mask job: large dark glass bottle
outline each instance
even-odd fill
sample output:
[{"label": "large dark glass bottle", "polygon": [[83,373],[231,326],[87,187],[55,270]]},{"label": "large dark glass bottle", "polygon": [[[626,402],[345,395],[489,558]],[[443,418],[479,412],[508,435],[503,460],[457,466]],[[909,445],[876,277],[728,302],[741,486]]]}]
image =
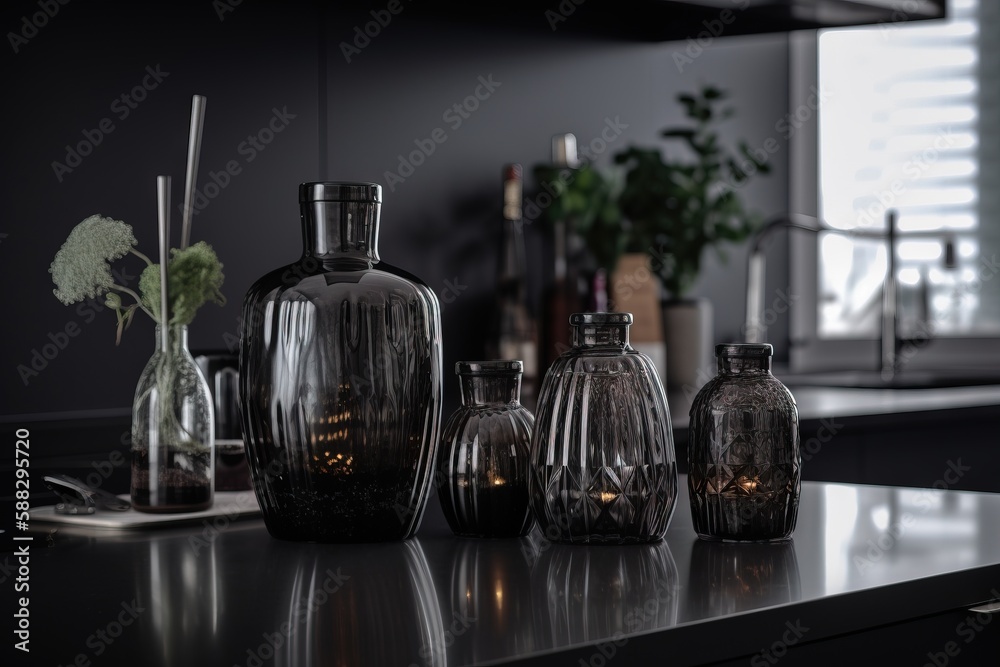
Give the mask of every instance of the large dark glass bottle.
[{"label": "large dark glass bottle", "polygon": [[538,342],[537,325],[531,313],[528,301],[528,283],[525,244],[523,231],[522,208],[523,183],[521,165],[514,163],[505,166],[503,176],[503,224],[497,282],[497,299],[492,336],[487,347],[487,355],[497,359],[517,359],[523,362],[522,387],[522,400],[530,409],[534,407],[538,389]]},{"label": "large dark glass bottle", "polygon": [[688,485],[694,527],[700,538],[739,541],[775,541],[789,538],[795,528],[800,490],[801,462],[797,408],[792,394],[771,372],[772,345],[767,344],[725,344],[716,346],[719,374],[701,388],[691,407],[688,441]]},{"label": "large dark glass bottle", "polygon": [[299,191],[305,251],[301,260],[265,275],[250,288],[244,302],[240,360],[240,399],[247,454],[254,486],[268,530],[277,538],[326,542],[406,539],[418,529],[430,490],[432,464],[440,425],[442,372],[439,304],[434,293],[414,276],[381,262],[377,248],[381,187],[371,183],[303,183]]}]

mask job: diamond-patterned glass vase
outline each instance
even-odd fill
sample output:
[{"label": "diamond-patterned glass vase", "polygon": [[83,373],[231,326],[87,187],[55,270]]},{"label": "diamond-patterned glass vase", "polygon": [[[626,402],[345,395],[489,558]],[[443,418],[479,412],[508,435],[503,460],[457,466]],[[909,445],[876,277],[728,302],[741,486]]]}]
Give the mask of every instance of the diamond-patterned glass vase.
[{"label": "diamond-patterned glass vase", "polygon": [[585,313],[571,316],[573,347],[561,355],[546,372],[540,391],[532,440],[530,488],[533,512],[546,540],[573,543],[629,543],[652,542],[662,539],[674,509],[677,492],[676,458],[666,397],[651,359],[630,347],[627,330],[633,319],[630,313]]},{"label": "diamond-patterned glass vase", "polygon": [[792,394],[771,372],[772,347],[768,344],[725,344],[716,346],[719,374],[701,388],[691,407],[688,440],[688,483],[694,527],[700,538],[736,541],[775,541],[789,538],[795,528],[800,491],[801,461],[797,407]]}]

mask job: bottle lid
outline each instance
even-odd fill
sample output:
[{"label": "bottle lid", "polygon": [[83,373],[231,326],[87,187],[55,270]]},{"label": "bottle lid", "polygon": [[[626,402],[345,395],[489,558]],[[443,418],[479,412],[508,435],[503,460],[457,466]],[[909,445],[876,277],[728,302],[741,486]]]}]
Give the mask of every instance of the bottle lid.
[{"label": "bottle lid", "polygon": [[299,203],[327,201],[365,202],[378,203],[382,201],[382,188],[379,184],[364,182],[308,182],[299,184]]},{"label": "bottle lid", "polygon": [[577,154],[577,147],[575,134],[570,133],[555,135],[552,139],[552,161],[555,165],[560,166],[574,168],[579,167],[579,162]]},{"label": "bottle lid", "polygon": [[503,176],[503,181],[509,181],[511,180],[522,181],[522,166],[518,163],[511,163],[504,165]]},{"label": "bottle lid", "polygon": [[773,348],[771,344],[750,344],[729,343],[716,345],[716,357],[724,356],[731,357],[754,358],[771,357],[773,354]]}]

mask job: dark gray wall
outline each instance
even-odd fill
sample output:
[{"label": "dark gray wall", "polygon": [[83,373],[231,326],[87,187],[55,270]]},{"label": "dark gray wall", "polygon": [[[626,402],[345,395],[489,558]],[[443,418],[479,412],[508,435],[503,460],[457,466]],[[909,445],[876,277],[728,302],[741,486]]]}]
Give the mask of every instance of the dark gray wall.
[{"label": "dark gray wall", "polygon": [[[317,177],[319,164],[318,43],[315,10],[306,5],[245,2],[220,18],[212,3],[66,3],[17,53],[4,41],[5,122],[3,200],[6,208],[0,228],[0,278],[9,297],[0,342],[4,357],[0,376],[5,414],[129,408],[139,373],[153,350],[153,324],[142,315],[115,347],[115,316],[86,306],[64,306],[54,298],[48,266],[72,227],[95,212],[131,223],[142,251],[154,258],[157,251],[155,178],[159,173],[173,176],[173,227],[179,231],[191,96],[200,93],[208,99],[199,180],[202,188],[233,159],[242,169],[194,219],[192,238],[212,243],[225,266],[227,306],[206,305],[189,332],[192,348],[224,348],[224,334],[236,335],[240,302],[249,284],[275,261],[291,259],[298,229],[295,184]],[[72,171],[57,178],[51,163],[66,161],[66,145],[76,146],[106,118],[115,126]],[[275,107],[297,116],[258,155],[240,151],[241,143],[268,125]],[[16,366],[31,366],[34,349],[41,352],[68,324],[80,330],[25,386]],[[147,65],[170,73],[131,110],[118,98],[143,84]],[[38,12],[37,3],[19,1],[4,6],[3,32],[22,26],[22,18]],[[143,266],[140,260],[120,264],[133,277]],[[287,247],[270,243],[287,235],[291,241]]]},{"label": "dark gray wall", "polygon": [[[614,119],[627,126],[598,159],[601,165],[626,144],[655,145],[660,128],[683,119],[673,96],[709,83],[731,90],[739,115],[725,127],[725,136],[761,146],[772,136],[781,144],[771,158],[776,172],[744,189],[751,206],[768,216],[787,209],[786,145],[774,126],[788,112],[786,38],[782,35],[717,39],[680,72],[673,55],[689,45],[604,39],[549,28],[542,17],[528,29],[494,28],[491,24],[420,16],[407,4],[348,64],[340,46],[371,18],[368,7],[320,10],[304,4],[243,2],[220,18],[211,2],[185,9],[97,3],[69,3],[18,50],[3,54],[7,91],[3,188],[6,215],[0,233],[0,277],[9,301],[1,335],[3,415],[128,408],[139,372],[153,348],[152,326],[140,318],[116,349],[112,313],[84,314],[55,300],[47,265],[72,227],[88,215],[99,212],[132,223],[147,255],[155,252],[155,175],[173,175],[175,211],[181,200],[190,98],[197,93],[209,98],[199,184],[234,159],[242,169],[195,219],[193,238],[212,243],[225,265],[227,305],[203,307],[190,331],[194,350],[224,349],[236,339],[242,295],[259,274],[297,258],[301,248],[296,198],[298,182],[317,179],[370,180],[384,184],[381,257],[422,277],[443,299],[448,401],[456,394],[450,371],[456,359],[480,356],[493,281],[499,224],[501,165],[522,162],[532,196],[531,166],[548,159],[551,135],[571,131],[587,145]],[[743,317],[744,249],[731,247],[728,265],[709,257],[694,293],[714,301],[716,340],[737,339]],[[60,183],[51,166],[107,116],[116,128]],[[17,370],[71,322],[81,331],[26,386]],[[171,72],[126,119],[119,119],[112,101],[142,82],[146,65]],[[389,185],[386,175],[438,127],[447,137],[404,182]],[[276,107],[296,116],[251,162],[240,143],[268,124]],[[475,92],[481,76],[501,84],[458,126],[444,111]],[[535,293],[548,277],[542,229],[526,229]],[[19,0],[6,6],[1,26],[12,31],[39,8]],[[787,285],[783,261],[770,269],[770,288]],[[771,335],[783,354],[781,329]],[[451,283],[463,286],[455,295],[444,292]]]}]

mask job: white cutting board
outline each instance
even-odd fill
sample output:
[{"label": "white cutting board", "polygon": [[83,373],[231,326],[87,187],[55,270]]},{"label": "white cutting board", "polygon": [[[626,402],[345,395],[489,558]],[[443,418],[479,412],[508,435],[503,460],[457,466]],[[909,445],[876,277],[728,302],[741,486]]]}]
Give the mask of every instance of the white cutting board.
[{"label": "white cutting board", "polygon": [[[34,521],[119,530],[126,530],[173,525],[200,521],[207,518],[225,517],[229,520],[259,516],[260,508],[253,490],[240,491],[215,492],[213,506],[205,510],[186,513],[166,513],[162,514],[144,513],[131,509],[121,512],[98,509],[94,514],[83,514],[73,515],[59,514],[54,511],[55,505],[37,507],[29,511],[30,519]],[[118,497],[129,500],[128,493]]]}]

